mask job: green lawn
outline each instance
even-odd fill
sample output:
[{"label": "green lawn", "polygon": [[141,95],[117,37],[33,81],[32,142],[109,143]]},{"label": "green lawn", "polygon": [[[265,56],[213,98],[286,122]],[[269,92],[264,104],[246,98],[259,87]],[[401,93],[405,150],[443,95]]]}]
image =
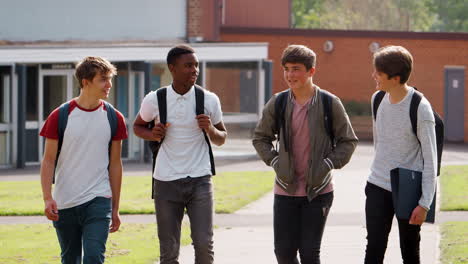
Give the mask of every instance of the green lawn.
[{"label": "green lawn", "polygon": [[468,166],[445,166],[442,170],[440,177],[441,189],[441,205],[440,210],[447,211],[464,211],[468,210]]},{"label": "green lawn", "polygon": [[[232,213],[247,204],[257,199],[268,191],[272,190],[274,179],[273,172],[270,171],[266,172],[237,172],[221,173],[213,178],[214,182],[215,198],[215,211],[218,213]],[[40,183],[39,181],[11,181],[0,183],[0,215],[43,215],[43,204]],[[120,210],[121,214],[149,214],[154,213],[154,208],[153,201],[150,197],[151,191],[151,177],[149,176],[134,176],[124,177],[123,181],[121,199],[121,206]]]},{"label": "green lawn", "polygon": [[441,263],[446,264],[457,264],[468,263],[468,222],[447,222],[441,225],[441,239],[440,243],[441,251]]},{"label": "green lawn", "polygon": [[[0,225],[0,263],[5,264],[30,263],[33,264],[60,263],[60,249],[55,232],[55,230],[51,224],[33,224],[31,225]],[[159,245],[156,233],[156,224],[125,224],[125,222],[117,233],[110,234],[107,244],[106,257],[106,263],[112,264],[125,263],[152,264],[159,258]],[[188,227],[184,226],[182,232],[182,245],[188,245],[191,241]]]}]

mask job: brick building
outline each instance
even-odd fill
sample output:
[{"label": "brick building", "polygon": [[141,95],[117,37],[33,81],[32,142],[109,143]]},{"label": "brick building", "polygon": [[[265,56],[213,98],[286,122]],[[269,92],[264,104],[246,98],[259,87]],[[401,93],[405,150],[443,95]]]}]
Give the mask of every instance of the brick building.
[{"label": "brick building", "polygon": [[[287,88],[283,80],[280,62],[282,50],[289,44],[304,44],[313,49],[317,54],[317,71],[314,81],[320,86],[335,93],[345,101],[354,101],[368,103],[372,94],[375,90],[375,83],[371,77],[372,69],[372,51],[377,47],[388,45],[400,45],[406,47],[414,56],[414,70],[409,83],[419,88],[431,102],[433,106],[444,118],[446,129],[446,139],[457,142],[463,141],[468,143],[468,93],[465,92],[468,60],[468,33],[431,33],[397,32],[350,31],[328,30],[312,30],[277,28],[259,28],[221,27],[221,37],[223,41],[250,42],[254,41],[269,43],[268,57],[273,61],[273,91],[278,92]],[[364,118],[367,128],[360,128],[363,137],[369,137],[370,133],[369,126],[371,118]],[[361,122],[363,118],[353,118],[357,121]]]}]

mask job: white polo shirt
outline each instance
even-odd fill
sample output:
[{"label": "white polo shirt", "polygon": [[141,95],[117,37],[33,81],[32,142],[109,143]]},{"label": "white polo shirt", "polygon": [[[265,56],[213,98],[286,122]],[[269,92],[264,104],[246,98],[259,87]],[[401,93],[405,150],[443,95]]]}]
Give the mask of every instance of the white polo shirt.
[{"label": "white polo shirt", "polygon": [[[192,87],[186,94],[182,95],[176,93],[171,84],[167,87],[167,122],[171,125],[166,129],[166,134],[158,153],[153,178],[163,181],[171,181],[187,177],[198,177],[211,175],[211,165],[209,155],[209,149],[202,132],[198,125],[196,114],[195,87]],[[204,90],[204,113],[209,116],[213,125],[220,123],[222,120],[222,113],[219,99],[215,93]],[[142,119],[147,122],[154,120],[159,120],[159,110],[156,91],[152,91],[144,97],[139,113]]]}]

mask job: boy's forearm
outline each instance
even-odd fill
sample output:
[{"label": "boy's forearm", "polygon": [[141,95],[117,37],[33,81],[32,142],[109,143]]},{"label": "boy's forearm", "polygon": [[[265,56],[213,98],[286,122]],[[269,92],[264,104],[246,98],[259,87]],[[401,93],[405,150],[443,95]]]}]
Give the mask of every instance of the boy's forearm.
[{"label": "boy's forearm", "polygon": [[217,128],[213,126],[212,129],[209,130],[208,135],[210,139],[215,145],[220,146],[224,144],[227,137],[227,132],[225,131],[218,130]]},{"label": "boy's forearm", "polygon": [[115,210],[119,210],[120,196],[121,191],[122,177],[123,169],[121,160],[112,164],[111,165],[109,169],[109,178],[112,195],[112,209]]},{"label": "boy's forearm", "polygon": [[152,141],[153,139],[152,129],[148,128],[146,124],[144,125],[138,124],[134,124],[133,126],[133,130],[136,136],[145,140]]},{"label": "boy's forearm", "polygon": [[55,166],[55,162],[44,159],[41,164],[40,174],[41,178],[41,185],[43,196],[43,201],[47,200],[52,199],[52,183],[54,175]]}]

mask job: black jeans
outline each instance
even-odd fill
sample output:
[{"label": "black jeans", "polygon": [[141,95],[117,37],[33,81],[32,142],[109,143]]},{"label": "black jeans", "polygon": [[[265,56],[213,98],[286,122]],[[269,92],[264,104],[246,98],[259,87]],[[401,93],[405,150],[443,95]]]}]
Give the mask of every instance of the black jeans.
[{"label": "black jeans", "polygon": [[191,235],[195,252],[195,264],[212,264],[214,260],[213,243],[213,191],[212,187],[211,176],[206,176],[195,178],[188,177],[181,179],[167,182],[155,180],[155,206],[158,230],[158,236],[160,244],[160,264],[178,264],[179,251],[180,247],[181,225],[185,209],[190,219]]},{"label": "black jeans", "polygon": [[[365,207],[366,215],[367,241],[365,260],[365,264],[379,264],[383,263],[385,252],[387,247],[388,237],[391,230],[394,213],[394,209],[392,199],[392,193],[375,185],[368,182],[365,188],[366,198],[366,203]],[[418,225],[410,225],[408,220],[402,220],[398,219],[400,246],[402,256],[404,264],[420,264],[420,253],[419,249],[420,241],[420,231],[421,227]]]},{"label": "black jeans", "polygon": [[309,202],[307,197],[295,197],[275,195],[274,200],[274,244],[276,257],[279,264],[298,264],[297,254],[298,250],[302,264],[320,264],[320,250],[323,233],[327,217],[333,201],[333,192],[321,195],[318,196]]}]

